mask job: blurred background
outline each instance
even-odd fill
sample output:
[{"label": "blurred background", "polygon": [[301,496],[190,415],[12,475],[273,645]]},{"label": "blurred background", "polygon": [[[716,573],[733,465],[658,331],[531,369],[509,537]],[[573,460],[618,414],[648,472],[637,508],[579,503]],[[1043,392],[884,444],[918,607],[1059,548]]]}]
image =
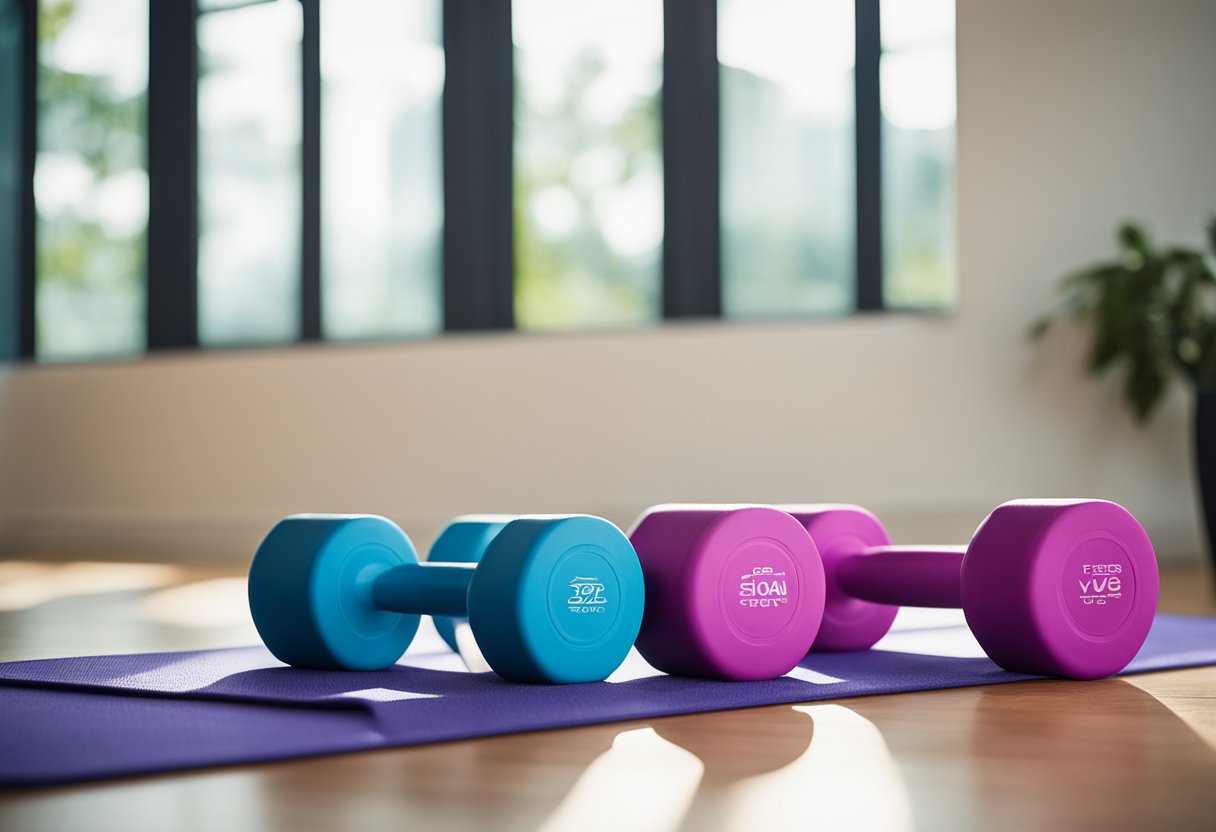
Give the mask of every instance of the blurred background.
[{"label": "blurred background", "polygon": [[1136,428],[1113,385],[1083,379],[1084,339],[1065,327],[1034,348],[1025,336],[1065,273],[1110,253],[1117,222],[1141,219],[1164,238],[1194,244],[1216,203],[1214,4],[1192,0],[734,0],[0,0],[0,354],[0,550],[9,553],[244,562],[280,515],[304,511],[384,513],[424,545],[452,513],[586,511],[625,525],[656,501],[861,502],[881,514],[898,540],[962,542],[997,503],[1021,496],[1097,496],[1122,502],[1145,522],[1163,559],[1200,560],[1186,393],[1177,388],[1154,422]]}]

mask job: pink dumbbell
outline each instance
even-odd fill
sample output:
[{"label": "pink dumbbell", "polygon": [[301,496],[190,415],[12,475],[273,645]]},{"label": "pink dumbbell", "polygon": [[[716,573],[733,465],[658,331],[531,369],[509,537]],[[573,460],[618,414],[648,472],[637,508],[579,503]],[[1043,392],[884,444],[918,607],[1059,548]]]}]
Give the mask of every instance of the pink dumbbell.
[{"label": "pink dumbbell", "polygon": [[822,556],[827,583],[825,611],[813,650],[867,649],[889,630],[898,606],[961,607],[978,642],[995,662],[1010,670],[1083,679],[1102,678],[1124,669],[1144,642],[1156,611],[1159,573],[1151,541],[1136,519],[1118,504],[1099,500],[1017,500],[1000,505],[980,526],[967,547],[894,547],[879,521],[863,508],[847,505],[782,506],[812,535]]},{"label": "pink dumbbell", "polygon": [[644,572],[646,601],[641,631],[634,645],[653,667],[668,673],[740,680],[773,679],[790,671],[808,652],[822,617],[825,593],[824,570],[814,543],[803,527],[786,512],[767,506],[660,505],[642,514],[630,535]]}]

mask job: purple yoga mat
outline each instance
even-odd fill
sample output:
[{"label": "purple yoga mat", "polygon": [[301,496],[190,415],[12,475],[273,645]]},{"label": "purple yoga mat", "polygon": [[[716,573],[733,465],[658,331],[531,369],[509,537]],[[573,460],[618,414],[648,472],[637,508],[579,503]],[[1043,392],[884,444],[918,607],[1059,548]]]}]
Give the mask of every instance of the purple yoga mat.
[{"label": "purple yoga mat", "polygon": [[[563,686],[512,684],[489,673],[468,673],[454,655],[436,649],[437,639],[425,641],[390,669],[376,672],[307,671],[283,666],[261,647],[0,663],[0,785],[12,787],[53,784],[214,765],[253,762],[733,708],[1008,682],[1034,677],[1003,671],[980,654],[965,626],[895,631],[869,651],[813,654],[787,676],[773,681],[726,682],[661,675],[633,655],[609,682]],[[1146,643],[1125,674],[1216,663],[1216,619],[1158,615]]]}]

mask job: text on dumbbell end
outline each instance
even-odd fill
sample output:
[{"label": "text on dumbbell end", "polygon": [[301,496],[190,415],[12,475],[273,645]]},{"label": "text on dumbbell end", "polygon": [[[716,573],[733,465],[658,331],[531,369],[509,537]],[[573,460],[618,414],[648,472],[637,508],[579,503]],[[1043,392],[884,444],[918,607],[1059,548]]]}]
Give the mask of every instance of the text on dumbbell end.
[{"label": "text on dumbbell end", "polygon": [[1077,579],[1080,591],[1079,600],[1086,605],[1101,605],[1121,597],[1122,581],[1120,576],[1122,572],[1122,564],[1110,563],[1106,564],[1084,564],[1081,569],[1086,578]]},{"label": "text on dumbbell end", "polygon": [[576,576],[569,581],[568,585],[574,594],[566,601],[570,612],[580,614],[588,614],[603,613],[608,602],[604,583],[595,577],[587,578]]},{"label": "text on dumbbell end", "polygon": [[785,571],[777,572],[770,566],[754,568],[740,577],[739,592],[739,602],[741,606],[751,608],[771,608],[789,603],[788,584]]}]

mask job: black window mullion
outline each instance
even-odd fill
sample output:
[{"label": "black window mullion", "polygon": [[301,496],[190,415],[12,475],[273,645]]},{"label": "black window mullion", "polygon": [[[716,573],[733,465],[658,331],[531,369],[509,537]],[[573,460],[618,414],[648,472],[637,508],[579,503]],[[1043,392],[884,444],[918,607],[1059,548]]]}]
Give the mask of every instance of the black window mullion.
[{"label": "black window mullion", "polygon": [[443,7],[443,34],[446,70],[443,98],[443,150],[444,218],[443,241],[444,327],[448,332],[511,328],[514,322],[513,183],[513,48],[510,0],[445,0]]},{"label": "black window mullion", "polygon": [[664,318],[709,317],[721,315],[720,164],[719,64],[717,58],[717,0],[666,0],[664,7],[664,41],[662,107],[663,158],[664,175],[663,312]]},{"label": "black window mullion", "polygon": [[301,147],[301,200],[302,214],[301,231],[300,338],[304,341],[317,341],[322,339],[321,260],[322,247],[321,230],[321,81],[320,58],[320,0],[302,0],[302,124]]},{"label": "black window mullion", "polygon": [[36,358],[36,283],[37,277],[36,254],[36,208],[34,190],[34,182],[37,148],[38,25],[36,0],[24,0],[22,61],[23,65],[22,92],[22,170],[20,206],[21,218],[21,244],[19,290],[20,309],[18,325],[20,357],[29,359]]},{"label": "black window mullion", "polygon": [[148,350],[186,349],[198,346],[197,96],[198,58],[196,35],[197,3],[193,0],[149,3],[149,33],[147,113],[147,151],[149,190],[149,215],[147,233],[146,321]]},{"label": "black window mullion", "polygon": [[34,358],[36,350],[35,283],[35,209],[33,185],[36,148],[37,88],[37,8],[35,0],[0,0],[0,115],[0,208],[0,361],[19,358]]},{"label": "black window mullion", "polygon": [[879,12],[880,0],[856,0],[855,108],[856,154],[856,302],[858,311],[877,311],[883,309],[882,151],[882,118],[880,92],[881,33]]}]

